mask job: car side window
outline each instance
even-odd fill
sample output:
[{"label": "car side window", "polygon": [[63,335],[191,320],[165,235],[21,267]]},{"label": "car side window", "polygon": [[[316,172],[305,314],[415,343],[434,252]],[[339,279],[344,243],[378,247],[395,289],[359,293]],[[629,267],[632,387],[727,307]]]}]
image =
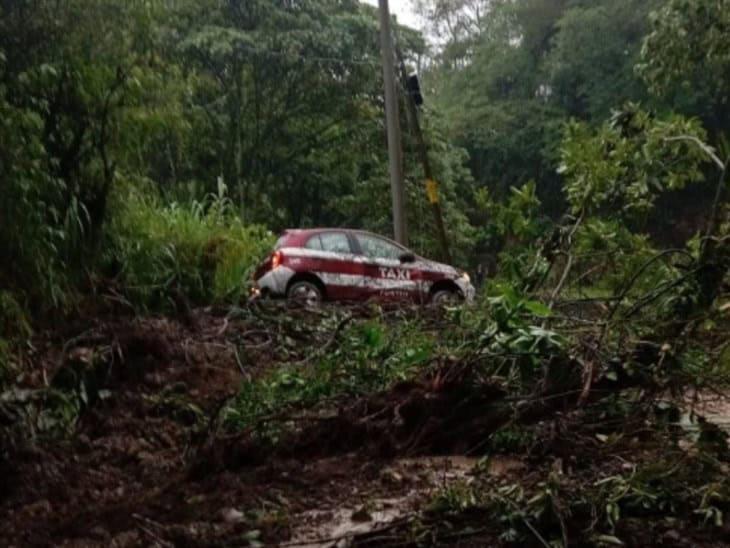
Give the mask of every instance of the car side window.
[{"label": "car side window", "polygon": [[373,236],[361,234],[357,234],[356,237],[364,255],[369,258],[397,260],[405,251],[401,248],[381,238]]},{"label": "car side window", "polygon": [[329,232],[327,233],[323,233],[319,235],[320,244],[323,251],[337,253],[351,253],[351,250],[349,240],[346,234],[339,232]]},{"label": "car side window", "polygon": [[318,234],[311,237],[307,242],[305,246],[308,249],[316,250],[320,251],[323,250],[321,239],[319,234]]}]

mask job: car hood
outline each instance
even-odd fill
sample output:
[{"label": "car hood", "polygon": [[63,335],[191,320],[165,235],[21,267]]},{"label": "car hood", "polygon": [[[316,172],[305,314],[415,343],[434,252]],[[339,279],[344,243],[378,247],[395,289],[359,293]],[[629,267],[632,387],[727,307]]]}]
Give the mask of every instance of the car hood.
[{"label": "car hood", "polygon": [[417,262],[421,268],[432,271],[439,272],[451,277],[457,278],[461,276],[461,271],[452,266],[446,264],[431,260],[423,258],[419,258]]}]

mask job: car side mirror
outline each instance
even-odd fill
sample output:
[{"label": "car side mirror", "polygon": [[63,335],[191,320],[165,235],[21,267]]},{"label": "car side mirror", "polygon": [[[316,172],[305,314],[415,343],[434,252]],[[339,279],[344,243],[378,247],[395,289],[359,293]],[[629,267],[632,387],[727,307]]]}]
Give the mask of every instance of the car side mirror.
[{"label": "car side mirror", "polygon": [[413,263],[417,260],[414,254],[410,252],[403,252],[399,257],[399,261],[402,263]]}]

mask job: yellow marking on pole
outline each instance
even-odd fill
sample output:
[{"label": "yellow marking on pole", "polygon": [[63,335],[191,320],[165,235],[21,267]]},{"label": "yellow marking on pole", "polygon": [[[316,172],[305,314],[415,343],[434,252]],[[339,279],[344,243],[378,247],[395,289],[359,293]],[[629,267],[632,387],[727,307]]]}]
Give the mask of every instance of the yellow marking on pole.
[{"label": "yellow marking on pole", "polygon": [[439,202],[438,189],[438,183],[432,179],[426,179],[426,191],[428,199],[431,204],[435,204]]}]

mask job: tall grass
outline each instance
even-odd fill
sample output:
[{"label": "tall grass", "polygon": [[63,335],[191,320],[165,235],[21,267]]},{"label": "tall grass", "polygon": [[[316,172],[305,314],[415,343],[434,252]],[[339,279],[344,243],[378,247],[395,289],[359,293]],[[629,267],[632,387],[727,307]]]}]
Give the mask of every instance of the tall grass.
[{"label": "tall grass", "polygon": [[108,232],[109,246],[105,253],[105,267],[113,272],[125,295],[133,304],[154,309],[166,307],[177,293],[181,292],[194,303],[236,302],[245,296],[252,271],[258,259],[272,248],[274,239],[272,233],[259,225],[245,225],[233,208],[222,187],[218,194],[187,204],[174,203],[163,205],[158,198],[137,190],[132,190],[117,198],[116,213]]}]

